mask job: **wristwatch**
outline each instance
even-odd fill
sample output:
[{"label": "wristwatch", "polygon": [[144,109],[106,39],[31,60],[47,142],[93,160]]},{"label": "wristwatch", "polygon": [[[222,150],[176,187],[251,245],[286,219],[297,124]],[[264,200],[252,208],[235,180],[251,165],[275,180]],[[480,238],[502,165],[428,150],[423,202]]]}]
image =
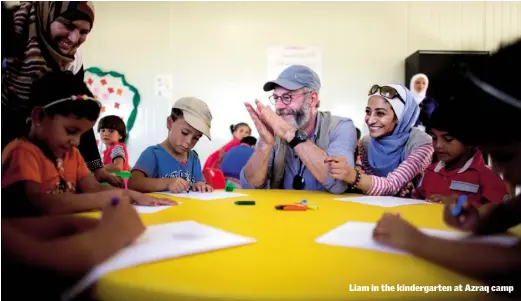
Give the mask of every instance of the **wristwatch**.
[{"label": "wristwatch", "polygon": [[304,142],[308,140],[308,136],[306,132],[301,130],[297,130],[294,137],[289,143],[290,147],[294,148],[295,147],[299,144]]}]

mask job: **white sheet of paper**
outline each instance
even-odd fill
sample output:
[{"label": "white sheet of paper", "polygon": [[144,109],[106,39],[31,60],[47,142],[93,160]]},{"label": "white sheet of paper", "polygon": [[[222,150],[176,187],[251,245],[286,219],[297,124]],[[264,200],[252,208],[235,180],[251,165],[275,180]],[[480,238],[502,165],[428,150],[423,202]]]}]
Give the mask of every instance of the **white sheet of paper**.
[{"label": "white sheet of paper", "polygon": [[62,300],[71,300],[104,275],[110,272],[142,264],[220,249],[228,248],[242,245],[254,243],[255,239],[238,235],[192,221],[183,221],[152,226],[148,227],[144,234],[129,246],[123,249],[106,261],[96,267],[73,287],[62,295]]},{"label": "white sheet of paper", "polygon": [[334,199],[336,200],[348,202],[353,202],[368,205],[384,207],[393,207],[406,205],[427,204],[434,204],[421,200],[411,199],[395,197],[387,196],[364,196],[360,197],[356,197],[336,198]]},{"label": "white sheet of paper", "polygon": [[[175,206],[164,205],[156,206],[148,206],[134,205],[134,207],[138,213],[143,214],[157,213],[158,212],[163,210],[168,209]],[[182,202],[177,202],[179,206]]]},{"label": "white sheet of paper", "polygon": [[206,192],[204,193],[191,191],[187,193],[179,193],[161,192],[157,192],[157,193],[171,196],[201,200],[214,200],[232,198],[244,196],[247,196],[247,194],[228,192],[227,192],[223,190],[216,190],[212,192]]},{"label": "white sheet of paper", "polygon": [[[383,245],[373,240],[372,235],[374,229],[376,225],[375,223],[355,222],[348,222],[340,226],[319,237],[315,241],[320,244],[367,249],[384,252],[402,254],[408,254],[407,252]],[[505,245],[509,246],[514,244],[518,241],[516,238],[503,236],[493,236],[471,237],[466,233],[422,228],[421,231],[428,235],[454,240],[465,240],[480,243],[488,243]]]}]

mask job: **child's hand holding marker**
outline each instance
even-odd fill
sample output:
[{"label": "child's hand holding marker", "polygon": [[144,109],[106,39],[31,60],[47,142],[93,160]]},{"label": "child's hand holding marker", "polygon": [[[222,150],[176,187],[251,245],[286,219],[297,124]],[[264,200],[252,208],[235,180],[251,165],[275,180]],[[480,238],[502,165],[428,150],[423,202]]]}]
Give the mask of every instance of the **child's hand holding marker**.
[{"label": "child's hand holding marker", "polygon": [[190,189],[190,183],[184,179],[182,178],[174,178],[170,183],[168,186],[168,191],[175,193],[188,192]]},{"label": "child's hand holding marker", "polygon": [[100,229],[109,236],[111,237],[111,241],[114,241],[122,246],[128,245],[141,235],[145,230],[146,228],[142,222],[140,216],[132,205],[130,199],[126,197],[121,198],[117,196],[114,196],[111,201],[110,205],[104,208],[100,225]]},{"label": "child's hand holding marker", "polygon": [[479,213],[477,209],[468,202],[466,195],[461,195],[456,202],[451,203],[445,205],[444,214],[444,221],[449,225],[460,230],[467,231],[474,231],[478,225],[479,217]]},{"label": "child's hand holding marker", "polygon": [[191,186],[191,190],[193,191],[202,192],[212,192],[213,190],[213,188],[211,186],[204,182],[198,182]]}]

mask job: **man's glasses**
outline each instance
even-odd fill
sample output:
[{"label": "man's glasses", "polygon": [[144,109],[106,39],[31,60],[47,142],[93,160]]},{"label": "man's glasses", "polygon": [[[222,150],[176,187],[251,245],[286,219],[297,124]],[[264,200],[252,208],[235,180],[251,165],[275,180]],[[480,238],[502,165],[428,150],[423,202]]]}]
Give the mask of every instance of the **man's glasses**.
[{"label": "man's glasses", "polygon": [[378,94],[388,99],[392,99],[397,98],[404,104],[406,104],[404,100],[400,95],[397,90],[392,87],[388,86],[381,86],[374,84],[371,88],[368,94],[369,96],[379,92]]},{"label": "man's glasses", "polygon": [[280,100],[284,105],[289,105],[294,97],[296,97],[308,94],[313,92],[310,91],[302,93],[293,95],[291,92],[286,93],[279,96],[274,94],[270,96],[269,97],[270,102],[274,105]]}]

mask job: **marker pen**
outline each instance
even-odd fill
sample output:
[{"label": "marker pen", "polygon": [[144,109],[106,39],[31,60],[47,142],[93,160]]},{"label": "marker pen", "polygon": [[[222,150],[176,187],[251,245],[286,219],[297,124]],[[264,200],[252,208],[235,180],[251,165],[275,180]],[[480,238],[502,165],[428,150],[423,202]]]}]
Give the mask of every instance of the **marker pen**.
[{"label": "marker pen", "polygon": [[274,209],[285,211],[304,211],[308,209],[308,207],[307,206],[299,205],[279,205],[274,207],[276,208]]},{"label": "marker pen", "polygon": [[452,215],[454,216],[458,216],[461,212],[462,211],[464,202],[467,200],[467,196],[465,195],[460,195],[457,200],[456,205],[456,207],[452,209]]},{"label": "marker pen", "polygon": [[255,201],[250,201],[247,200],[243,201],[236,201],[235,204],[238,205],[254,205],[256,204]]}]

